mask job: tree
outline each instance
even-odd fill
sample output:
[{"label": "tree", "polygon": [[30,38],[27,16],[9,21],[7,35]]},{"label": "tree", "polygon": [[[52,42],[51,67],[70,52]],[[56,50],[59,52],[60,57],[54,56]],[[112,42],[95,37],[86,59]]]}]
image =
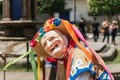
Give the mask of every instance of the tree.
[{"label": "tree", "polygon": [[88,6],[89,15],[95,16],[100,15],[107,15],[110,20],[112,17],[113,16],[120,13],[120,0],[87,0]]},{"label": "tree", "polygon": [[55,12],[60,12],[64,11],[65,4],[65,0],[38,0],[38,10],[43,13],[48,13],[50,17],[51,16],[52,17]]}]

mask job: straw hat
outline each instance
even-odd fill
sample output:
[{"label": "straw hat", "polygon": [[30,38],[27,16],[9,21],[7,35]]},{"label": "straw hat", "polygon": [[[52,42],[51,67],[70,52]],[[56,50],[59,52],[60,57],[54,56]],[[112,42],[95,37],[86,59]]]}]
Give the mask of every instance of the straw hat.
[{"label": "straw hat", "polygon": [[43,47],[42,46],[40,41],[42,36],[47,32],[51,30],[58,30],[64,34],[69,38],[67,39],[71,39],[71,35],[70,37],[69,32],[74,32],[72,31],[68,31],[68,28],[72,28],[72,23],[71,25],[68,21],[61,19],[55,18],[51,18],[49,19],[45,22],[44,26],[40,28],[40,29],[33,38],[30,42],[30,46],[31,46],[33,51],[39,56],[46,58],[49,57],[52,57],[50,56],[45,52]]}]

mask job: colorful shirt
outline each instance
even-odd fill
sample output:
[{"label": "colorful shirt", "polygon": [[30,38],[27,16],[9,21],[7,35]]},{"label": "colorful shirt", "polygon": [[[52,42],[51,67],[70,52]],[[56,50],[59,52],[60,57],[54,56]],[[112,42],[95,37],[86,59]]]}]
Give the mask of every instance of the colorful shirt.
[{"label": "colorful shirt", "polygon": [[70,51],[69,49],[70,53],[69,51],[70,54],[68,60],[67,66],[66,77],[67,77],[66,80],[83,80],[87,75],[89,79],[90,77],[92,80],[96,79],[97,80],[110,80],[110,79],[106,71],[99,65],[94,64],[87,56],[84,52],[85,51],[83,51],[80,49],[76,47],[73,48],[72,47]]}]

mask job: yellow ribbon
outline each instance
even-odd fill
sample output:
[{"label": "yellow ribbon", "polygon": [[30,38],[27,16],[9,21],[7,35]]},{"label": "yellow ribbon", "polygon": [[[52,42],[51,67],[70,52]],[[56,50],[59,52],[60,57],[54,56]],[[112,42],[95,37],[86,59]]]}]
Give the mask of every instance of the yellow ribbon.
[{"label": "yellow ribbon", "polygon": [[40,80],[40,58],[41,57],[37,56],[37,64],[38,72],[37,70],[38,74],[38,80]]}]

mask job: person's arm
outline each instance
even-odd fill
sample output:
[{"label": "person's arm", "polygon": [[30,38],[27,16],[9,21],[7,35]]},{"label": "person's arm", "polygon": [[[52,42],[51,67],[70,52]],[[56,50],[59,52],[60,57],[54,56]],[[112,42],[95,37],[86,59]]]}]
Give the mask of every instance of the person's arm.
[{"label": "person's arm", "polygon": [[109,23],[105,22],[103,22],[102,25],[103,28],[109,27],[111,25]]},{"label": "person's arm", "polygon": [[116,27],[118,30],[118,25]]},{"label": "person's arm", "polygon": [[70,74],[77,77],[71,79],[78,80],[94,80],[94,76],[93,78],[94,74],[90,73],[91,68],[90,70],[89,66],[90,68],[89,64],[93,65],[91,64],[91,60],[89,60],[89,59],[85,53],[80,49],[79,48],[75,48],[73,52],[73,59],[74,57],[73,61],[75,61],[70,64],[72,64],[72,68],[73,67],[76,69],[72,69],[71,72],[74,71],[76,72],[73,74],[72,73]]}]

